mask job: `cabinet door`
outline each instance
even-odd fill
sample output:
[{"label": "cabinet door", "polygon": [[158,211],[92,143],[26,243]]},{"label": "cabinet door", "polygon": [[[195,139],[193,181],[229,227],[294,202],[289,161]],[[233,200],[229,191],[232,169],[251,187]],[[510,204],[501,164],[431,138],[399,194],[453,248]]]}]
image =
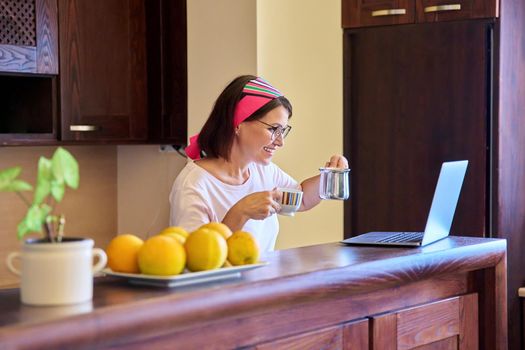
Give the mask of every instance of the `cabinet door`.
[{"label": "cabinet door", "polygon": [[0,72],[16,72],[58,75],[58,42],[57,19],[57,5],[56,0],[0,0]]},{"label": "cabinet door", "polygon": [[368,349],[368,319],[350,322],[345,324],[305,333],[290,337],[257,345],[254,349],[261,350],[277,350],[282,349],[291,350],[295,349],[300,350],[316,350],[320,349],[329,350],[364,350]]},{"label": "cabinet door", "polygon": [[485,233],[489,224],[489,168],[492,149],[490,139],[492,111],[491,71],[492,67],[491,48],[492,21],[456,21],[361,29],[345,32],[344,87],[344,148],[352,167],[351,198],[345,205],[345,235],[355,235],[370,231],[422,231],[425,226],[442,162],[467,159],[469,163],[451,230],[452,234],[477,236]]},{"label": "cabinet door", "polygon": [[147,135],[147,93],[146,88],[145,9],[143,0],[59,0],[60,48],[60,87],[62,140],[121,141],[146,140]]},{"label": "cabinet door", "polygon": [[418,0],[416,4],[417,20],[419,22],[430,22],[465,19],[499,17],[498,0]]},{"label": "cabinet door", "polygon": [[349,28],[397,24],[414,23],[415,19],[415,0],[342,0],[342,24],[343,28]]},{"label": "cabinet door", "polygon": [[371,317],[372,333],[372,349],[390,350],[426,349],[424,350],[437,349],[477,350],[479,346],[478,333],[478,299],[476,293],[457,297],[394,312]]}]

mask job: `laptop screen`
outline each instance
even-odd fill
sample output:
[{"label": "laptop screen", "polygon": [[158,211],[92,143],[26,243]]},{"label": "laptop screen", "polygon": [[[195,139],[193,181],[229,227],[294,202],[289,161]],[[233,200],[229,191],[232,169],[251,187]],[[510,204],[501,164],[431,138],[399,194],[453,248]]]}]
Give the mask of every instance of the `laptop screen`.
[{"label": "laptop screen", "polygon": [[461,190],[467,167],[469,161],[465,160],[464,161],[444,162],[442,165],[437,185],[435,191],[425,229],[422,245],[427,244],[448,236],[451,226]]}]

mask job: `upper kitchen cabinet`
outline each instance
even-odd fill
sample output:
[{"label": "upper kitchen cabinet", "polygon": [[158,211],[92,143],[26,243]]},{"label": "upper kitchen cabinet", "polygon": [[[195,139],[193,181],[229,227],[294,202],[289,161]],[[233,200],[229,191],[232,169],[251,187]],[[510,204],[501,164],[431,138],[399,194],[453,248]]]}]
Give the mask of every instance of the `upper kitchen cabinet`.
[{"label": "upper kitchen cabinet", "polygon": [[0,72],[7,72],[45,74],[54,75],[58,74],[58,53],[57,8],[56,0],[0,0]]},{"label": "upper kitchen cabinet", "polygon": [[342,0],[342,24],[343,28],[400,24],[415,23],[415,0]]},{"label": "upper kitchen cabinet", "polygon": [[352,28],[374,26],[430,22],[467,19],[484,18],[493,18],[499,16],[498,0],[342,0],[342,24],[343,28]]},{"label": "upper kitchen cabinet", "polygon": [[152,143],[185,144],[187,139],[187,37],[186,0],[149,0],[145,2],[146,8],[147,30],[148,92],[148,141]]},{"label": "upper kitchen cabinet", "polygon": [[147,141],[147,90],[145,5],[143,0],[94,0],[90,1],[78,0],[59,0],[60,54],[61,140],[90,141]]},{"label": "upper kitchen cabinet", "polygon": [[498,0],[450,0],[446,1],[440,0],[418,0],[416,4],[417,22],[430,22],[454,20],[469,19],[499,17],[498,4]]}]

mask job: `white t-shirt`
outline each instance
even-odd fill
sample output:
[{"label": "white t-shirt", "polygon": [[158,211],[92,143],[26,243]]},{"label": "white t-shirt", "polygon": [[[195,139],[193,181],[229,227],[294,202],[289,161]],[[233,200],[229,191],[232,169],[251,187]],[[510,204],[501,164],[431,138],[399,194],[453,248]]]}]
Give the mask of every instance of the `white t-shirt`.
[{"label": "white t-shirt", "polygon": [[[298,183],[291,177],[274,164],[262,165],[252,163],[249,167],[250,176],[244,184],[238,185],[231,185],[224,183],[191,160],[183,169],[174,182],[170,195],[171,212],[170,217],[170,225],[180,226],[188,231],[192,231],[204,224],[210,222],[221,222],[231,207],[244,197],[255,192],[268,191],[278,187],[289,188],[299,188]],[[273,215],[263,220],[248,220],[242,230],[251,233],[257,239],[262,253],[273,250],[279,229],[277,215]]]}]

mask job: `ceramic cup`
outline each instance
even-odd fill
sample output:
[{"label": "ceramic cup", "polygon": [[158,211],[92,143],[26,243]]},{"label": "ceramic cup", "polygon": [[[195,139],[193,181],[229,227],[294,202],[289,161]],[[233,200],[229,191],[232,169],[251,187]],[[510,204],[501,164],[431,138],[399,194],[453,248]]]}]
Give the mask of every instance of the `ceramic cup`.
[{"label": "ceramic cup", "polygon": [[279,212],[280,215],[290,216],[294,216],[296,211],[298,210],[302,202],[303,192],[297,189],[289,188],[278,188],[277,191],[282,192],[282,197],[280,202],[281,208]]},{"label": "ceramic cup", "polygon": [[[21,276],[21,297],[22,303],[30,305],[65,305],[86,302],[92,299],[93,293],[93,275],[106,265],[107,257],[104,251],[94,247],[93,239],[72,238],[66,237],[59,243],[50,243],[39,240],[29,240],[25,241],[21,252],[12,252],[7,257],[7,267],[15,274]],[[21,270],[17,269],[12,262],[16,259],[21,259]],[[94,257],[99,257],[97,262],[93,267]]]}]

